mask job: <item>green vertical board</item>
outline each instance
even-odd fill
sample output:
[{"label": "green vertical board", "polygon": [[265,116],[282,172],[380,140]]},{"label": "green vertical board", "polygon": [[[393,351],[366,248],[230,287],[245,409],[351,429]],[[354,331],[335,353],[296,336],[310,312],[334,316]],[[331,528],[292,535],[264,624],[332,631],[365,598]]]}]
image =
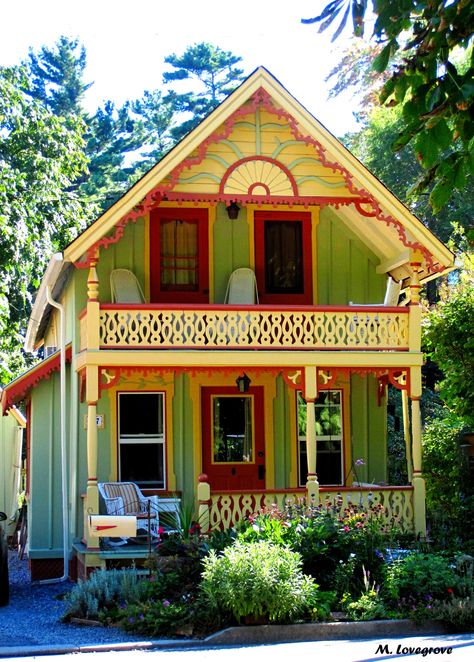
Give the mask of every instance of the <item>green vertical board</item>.
[{"label": "green vertical board", "polygon": [[275,489],[282,489],[289,486],[291,463],[291,442],[289,411],[288,390],[280,374],[276,379],[276,396],[273,404],[274,426],[274,454],[275,476]]},{"label": "green vertical board", "polygon": [[172,405],[173,415],[173,438],[174,454],[173,459],[177,490],[182,492],[183,499],[188,500],[194,497],[195,486],[197,478],[193,460],[193,444],[198,442],[193,437],[193,403],[190,397],[190,390],[189,377],[183,373],[175,375],[174,396]]},{"label": "green vertical board", "polygon": [[110,273],[113,269],[122,268],[131,270],[136,276],[143,290],[145,290],[145,224],[144,219],[140,218],[136,223],[129,223],[124,229],[123,237],[116,243],[110,244],[107,249],[100,250],[100,258],[96,268],[99,281],[99,300],[102,302],[111,302],[110,277]]},{"label": "green vertical board", "polygon": [[385,291],[386,277],[375,272],[379,260],[365,244],[361,227],[361,236],[356,235],[358,228],[350,229],[338,217],[334,209],[326,208],[321,211],[320,220],[317,231],[317,267],[318,295],[317,300],[319,305],[346,305],[351,301],[355,303],[382,303]]},{"label": "green vertical board", "polygon": [[386,469],[387,451],[386,404],[384,398],[379,407],[378,398],[378,384],[376,378],[372,375],[361,377],[355,374],[351,379],[351,420],[352,460],[363,459],[364,465],[356,468],[358,479],[364,482],[385,482],[387,473]]},{"label": "green vertical board", "polygon": [[[351,410],[350,414],[351,422],[351,436],[352,448],[351,459],[355,464],[355,460],[362,459],[365,464],[357,468],[357,478],[363,482],[367,482],[368,460],[369,454],[368,450],[369,438],[369,420],[367,410],[367,397],[366,378],[354,374],[351,378],[351,386],[350,390],[351,396]],[[346,475],[349,475],[349,471],[354,469],[350,466],[346,468]],[[352,478],[355,482],[356,477],[352,474]]]},{"label": "green vertical board", "polygon": [[31,411],[30,489],[31,497],[29,504],[29,547],[30,551],[41,550],[47,555],[61,556],[62,536],[61,468],[60,439],[59,373],[53,373],[49,379],[40,381],[36,386],[32,394]]},{"label": "green vertical board", "polygon": [[240,267],[249,267],[249,235],[245,209],[241,208],[238,219],[229,220],[224,203],[216,206],[216,221],[214,225],[214,286],[215,290],[214,303],[223,303],[229,278],[232,271]]}]

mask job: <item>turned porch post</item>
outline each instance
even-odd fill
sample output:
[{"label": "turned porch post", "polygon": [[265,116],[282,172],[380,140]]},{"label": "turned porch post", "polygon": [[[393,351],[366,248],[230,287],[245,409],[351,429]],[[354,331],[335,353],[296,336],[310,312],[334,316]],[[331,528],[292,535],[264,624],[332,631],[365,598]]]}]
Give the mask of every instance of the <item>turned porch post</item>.
[{"label": "turned porch post", "polygon": [[403,426],[405,444],[407,467],[408,481],[412,484],[413,474],[413,465],[411,447],[410,421],[409,410],[409,402],[407,390],[403,389],[401,390],[402,404]]},{"label": "turned porch post", "polygon": [[[411,366],[410,371],[411,421],[413,473],[412,482],[413,487],[414,525],[416,534],[426,535],[426,523],[425,482],[422,473],[422,449],[421,442],[422,432],[420,402],[422,389],[421,366]],[[412,272],[410,287],[410,351],[421,351],[421,316],[419,271],[421,264],[414,258],[410,264]]]},{"label": "turned porch post", "polygon": [[198,503],[198,523],[203,533],[209,532],[210,528],[210,507],[211,503],[210,486],[207,474],[199,474],[198,479],[197,495]]},{"label": "turned porch post", "polygon": [[305,367],[304,391],[304,395],[306,402],[306,441],[307,463],[307,481],[306,485],[308,504],[319,504],[319,485],[316,471],[317,449],[316,433],[315,406],[314,404],[317,397],[317,368],[313,366],[309,367]]},{"label": "turned porch post", "polygon": [[[84,537],[88,548],[97,548],[97,538],[92,538],[89,533],[88,516],[99,512],[99,500],[97,482],[97,466],[98,444],[97,417],[97,402],[99,398],[99,367],[87,365],[86,370],[87,432],[87,466],[88,476],[85,502],[84,507]],[[87,349],[99,349],[99,318],[100,308],[98,299],[99,285],[96,269],[97,257],[91,260],[87,284],[88,289],[87,314]]]}]

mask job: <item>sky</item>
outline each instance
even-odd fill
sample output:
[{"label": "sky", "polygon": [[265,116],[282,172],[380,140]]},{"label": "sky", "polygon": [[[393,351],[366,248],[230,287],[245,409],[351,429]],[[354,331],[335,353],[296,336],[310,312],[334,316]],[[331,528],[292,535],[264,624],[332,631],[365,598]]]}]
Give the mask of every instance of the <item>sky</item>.
[{"label": "sky", "polygon": [[241,65],[246,75],[262,64],[314,115],[333,133],[338,136],[357,127],[353,115],[357,105],[349,93],[332,101],[327,99],[330,85],[323,80],[336,63],[351,34],[348,28],[336,44],[330,44],[330,34],[318,35],[316,25],[302,25],[299,19],[315,16],[326,5],[325,0],[236,0],[104,0],[0,0],[0,65],[7,66],[17,64],[27,56],[29,46],[36,50],[45,45],[52,47],[61,35],[79,38],[86,48],[87,55],[86,82],[94,82],[84,98],[88,112],[94,112],[101,103],[109,99],[120,105],[126,100],[141,97],[145,89],[152,90],[162,87],[162,73],[171,68],[164,63],[164,57],[172,53],[182,54],[189,45],[206,41],[243,58]]}]

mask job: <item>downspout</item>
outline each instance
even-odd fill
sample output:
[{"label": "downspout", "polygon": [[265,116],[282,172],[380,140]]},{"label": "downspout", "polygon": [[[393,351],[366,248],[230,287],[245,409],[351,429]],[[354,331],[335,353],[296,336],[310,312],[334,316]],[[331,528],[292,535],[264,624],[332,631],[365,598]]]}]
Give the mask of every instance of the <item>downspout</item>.
[{"label": "downspout", "polygon": [[69,579],[69,557],[68,553],[69,543],[68,495],[67,490],[66,436],[66,346],[64,310],[64,306],[53,300],[51,293],[51,287],[49,284],[46,289],[46,299],[48,304],[55,308],[59,311],[60,323],[60,439],[61,461],[62,500],[63,522],[63,558],[64,564],[62,577],[42,580],[36,583],[45,584],[66,581]]}]

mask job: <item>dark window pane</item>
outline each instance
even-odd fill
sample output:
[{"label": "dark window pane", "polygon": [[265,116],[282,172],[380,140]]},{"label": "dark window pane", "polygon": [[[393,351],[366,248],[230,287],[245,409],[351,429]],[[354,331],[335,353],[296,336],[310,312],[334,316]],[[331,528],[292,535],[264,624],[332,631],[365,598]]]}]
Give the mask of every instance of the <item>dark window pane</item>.
[{"label": "dark window pane", "polygon": [[252,401],[250,397],[214,397],[213,402],[213,462],[252,462],[253,439],[252,432]]},{"label": "dark window pane", "polygon": [[144,394],[140,393],[126,394],[120,394],[119,401],[119,415],[120,435],[138,435],[142,434],[151,435],[163,435],[162,406],[162,395],[153,393]]},{"label": "dark window pane", "polygon": [[164,470],[163,445],[150,443],[122,443],[120,445],[120,473],[121,481],[125,482],[129,481],[137,483],[141,487],[149,487],[164,488]]},{"label": "dark window pane", "polygon": [[302,237],[302,221],[265,221],[264,231],[265,251],[265,289],[267,293],[281,294],[298,294],[304,292]]}]

